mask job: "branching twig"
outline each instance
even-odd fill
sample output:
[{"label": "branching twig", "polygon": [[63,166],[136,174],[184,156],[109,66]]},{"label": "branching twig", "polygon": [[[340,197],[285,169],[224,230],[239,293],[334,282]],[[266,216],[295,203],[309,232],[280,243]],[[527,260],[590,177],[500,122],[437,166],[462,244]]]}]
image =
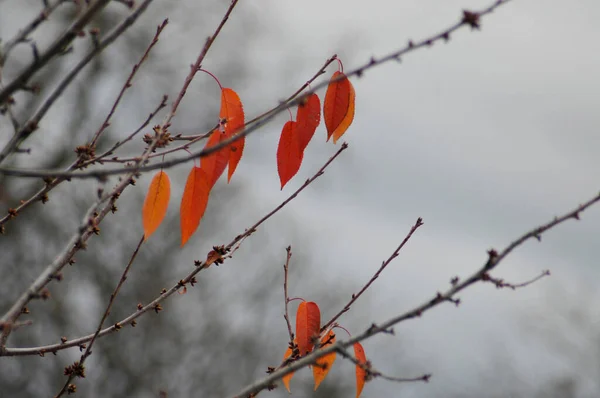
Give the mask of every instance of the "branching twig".
[{"label": "branching twig", "polygon": [[291,245],[286,248],[287,255],[286,256],[286,261],[284,265],[284,296],[285,310],[284,317],[286,322],[290,340],[290,344],[293,344],[294,336],[291,325],[289,316],[288,307],[289,302],[288,287],[288,274],[289,264],[292,254],[291,249]]},{"label": "branching twig", "polygon": [[400,382],[429,382],[432,376],[431,374],[424,374],[420,376],[410,378],[396,377],[387,375],[373,368],[370,362],[365,363],[360,361],[353,355],[349,353],[347,349],[343,348],[338,348],[336,351],[343,357],[354,363],[357,366],[361,367],[366,373],[366,381],[369,381],[370,379],[378,377],[389,381]]},{"label": "branching twig", "polygon": [[550,276],[550,270],[543,270],[539,275],[532,279],[518,284],[515,284],[507,282],[502,279],[493,277],[486,272],[482,277],[482,282],[488,282],[492,283],[498,288],[509,288],[513,290],[520,288],[525,287],[536,282],[546,276]]}]

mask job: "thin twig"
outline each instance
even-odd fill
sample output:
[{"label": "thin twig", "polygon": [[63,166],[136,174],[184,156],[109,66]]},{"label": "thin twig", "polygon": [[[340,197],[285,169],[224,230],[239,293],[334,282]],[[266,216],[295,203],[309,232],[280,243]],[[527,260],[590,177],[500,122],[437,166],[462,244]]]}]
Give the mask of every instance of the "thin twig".
[{"label": "thin twig", "polygon": [[[78,361],[78,366],[83,368],[85,360],[91,355],[92,351],[91,351],[93,344],[101,331],[104,323],[109,314],[113,304],[122,286],[127,278],[127,275],[144,241],[144,236],[142,236],[129,261],[122,274],[118,283],[110,297],[108,304],[95,332],[86,349]],[[76,373],[71,373],[60,391],[56,396],[56,398],[60,397],[66,392],[69,385],[76,376]],[[118,327],[118,323],[114,326]]]},{"label": "thin twig", "polygon": [[287,255],[286,256],[286,261],[284,265],[284,296],[285,310],[284,317],[286,322],[290,340],[290,344],[293,344],[294,338],[294,334],[293,334],[289,316],[288,307],[289,302],[288,287],[288,274],[289,264],[292,254],[291,249],[291,245],[286,248]]},{"label": "thin twig", "polygon": [[95,147],[100,136],[110,124],[110,120],[118,106],[126,90],[132,86],[132,80],[143,63],[148,57],[152,49],[158,41],[161,33],[168,24],[168,19],[164,19],[161,25],[157,26],[156,32],[151,42],[147,47],[140,60],[133,66],[132,70],[121,89],[102,125],[94,135],[89,145],[91,147]]},{"label": "thin twig", "polygon": [[333,324],[342,315],[350,309],[352,305],[370,286],[379,276],[384,269],[398,256],[400,251],[409,240],[417,229],[423,225],[423,220],[419,217],[406,236],[396,249],[382,264],[372,277],[361,289],[358,293],[352,295],[351,299],[344,307],[344,308],[331,318],[320,330],[323,331]]},{"label": "thin twig", "polygon": [[372,378],[378,377],[389,381],[400,382],[429,382],[432,376],[431,374],[424,374],[420,376],[410,378],[390,376],[383,373],[373,368],[370,362],[365,363],[360,361],[353,355],[349,353],[347,349],[343,348],[338,348],[336,351],[343,357],[347,359],[353,363],[357,366],[361,367],[366,373],[366,377],[367,381]]},{"label": "thin twig", "polygon": [[492,283],[498,288],[509,288],[514,290],[528,286],[547,276],[550,276],[550,270],[543,270],[540,274],[533,278],[527,281],[517,284],[512,284],[514,283],[507,282],[502,279],[493,277],[487,273],[482,276],[482,282],[488,282]]}]

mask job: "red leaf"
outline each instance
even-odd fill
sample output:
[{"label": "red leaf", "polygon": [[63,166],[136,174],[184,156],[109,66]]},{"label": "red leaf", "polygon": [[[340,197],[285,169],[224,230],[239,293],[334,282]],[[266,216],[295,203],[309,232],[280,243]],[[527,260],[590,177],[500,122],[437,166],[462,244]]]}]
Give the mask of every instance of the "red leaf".
[{"label": "red leaf", "polygon": [[320,110],[321,106],[319,98],[316,94],[312,93],[298,106],[296,118],[297,126],[297,134],[300,145],[300,151],[303,152],[312,138],[320,122],[321,116],[321,112]]},{"label": "red leaf", "polygon": [[[333,75],[327,90],[324,105],[324,116],[327,132],[327,142],[333,136],[334,145],[341,136],[342,136],[353,121],[355,110],[355,92],[351,83],[343,73],[336,71]],[[339,76],[343,76],[342,80],[334,81]]]},{"label": "red leaf", "polygon": [[[356,368],[356,377],[357,389],[356,398],[359,398],[364,386],[367,374],[367,373],[362,367],[357,365]],[[353,345],[355,356],[361,364],[367,365],[367,361],[364,350],[361,344],[357,342]]]},{"label": "red leaf", "polygon": [[297,135],[296,121],[287,121],[282,130],[277,151],[277,164],[282,190],[285,185],[298,171],[302,162],[303,156]]},{"label": "red leaf", "polygon": [[[313,366],[313,375],[315,383],[314,390],[316,390],[320,384],[325,378],[330,370],[336,358],[336,352],[334,351],[318,359],[315,366]],[[324,336],[321,340],[321,344],[324,348],[328,345],[335,343],[335,334],[331,329],[328,334]]]},{"label": "red leaf", "polygon": [[[226,146],[207,156],[201,158],[201,167],[205,172],[207,176],[209,184],[209,190],[211,189],[222,174],[227,166],[230,155],[230,146]],[[211,135],[204,149],[215,146],[226,139],[226,134],[222,133],[218,130],[215,130]]]},{"label": "red leaf", "polygon": [[300,355],[303,356],[310,352],[313,348],[315,340],[318,339],[320,328],[320,311],[318,305],[313,302],[301,302],[298,308],[296,318],[296,337]]},{"label": "red leaf", "polygon": [[159,171],[153,178],[150,185],[143,205],[142,214],[142,219],[144,231],[144,239],[147,240],[152,233],[158,228],[166,214],[170,197],[170,180],[167,174],[163,171]]},{"label": "red leaf", "polygon": [[181,246],[184,246],[192,234],[195,232],[204,213],[207,205],[210,191],[210,187],[206,173],[202,168],[194,166],[190,172],[187,179],[183,194],[180,211],[181,235]]},{"label": "red leaf", "polygon": [[[223,88],[221,98],[220,119],[225,121],[224,129],[226,138],[229,138],[242,131],[245,124],[243,107],[242,103],[237,93],[233,90],[229,88]],[[230,181],[242,156],[245,142],[245,138],[243,137],[230,145],[230,152],[228,160],[228,182]]]}]

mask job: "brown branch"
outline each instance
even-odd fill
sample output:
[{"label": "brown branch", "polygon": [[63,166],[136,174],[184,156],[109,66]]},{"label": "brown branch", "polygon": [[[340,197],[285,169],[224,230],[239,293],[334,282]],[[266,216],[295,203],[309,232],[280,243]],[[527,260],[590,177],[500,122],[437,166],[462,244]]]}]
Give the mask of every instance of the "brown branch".
[{"label": "brown branch", "polygon": [[353,363],[357,366],[361,367],[366,373],[366,381],[370,381],[370,379],[378,377],[389,381],[400,382],[423,382],[428,383],[432,376],[431,374],[424,374],[420,376],[410,378],[390,376],[383,373],[373,368],[370,362],[365,363],[360,361],[353,355],[349,353],[347,349],[339,347],[336,351],[338,353],[343,357]]},{"label": "brown branch", "polygon": [[131,72],[122,87],[109,112],[101,126],[95,134],[88,145],[91,147],[95,147],[100,136],[110,124],[110,120],[118,106],[126,90],[132,86],[132,80],[143,63],[148,57],[150,52],[158,41],[161,33],[168,23],[168,19],[164,19],[161,25],[157,26],[156,32],[150,44],[148,45],[139,62],[134,65]]},{"label": "brown branch", "polygon": [[288,274],[289,264],[292,254],[291,249],[291,245],[286,248],[287,255],[286,256],[286,261],[284,265],[284,299],[285,309],[284,318],[286,322],[290,340],[290,344],[293,344],[294,338],[294,334],[292,331],[289,315],[288,306],[289,302],[288,287]]},{"label": "brown branch", "polygon": [[[95,332],[83,354],[81,356],[78,362],[78,366],[84,370],[84,362],[92,353],[91,349],[95,341],[102,329],[103,324],[110,313],[113,304],[122,286],[127,278],[127,275],[144,241],[144,236],[142,236],[129,261],[122,274],[118,283],[110,297],[108,304]],[[57,398],[63,395],[67,390],[72,381],[76,377],[76,373],[70,373],[65,383],[60,391],[56,396]],[[115,328],[119,328],[118,324],[114,324]]]},{"label": "brown branch", "polygon": [[[47,353],[55,353],[61,350],[72,347],[77,347],[89,341],[93,338],[93,334],[70,340],[66,340],[58,344],[54,344],[43,346],[24,348],[7,348],[0,344],[0,356],[9,356],[44,355]],[[139,306],[138,310],[117,323],[120,325],[132,324],[139,317],[148,311],[155,310],[160,303],[167,298],[189,283],[194,283],[196,275],[204,269],[206,264],[198,261],[196,265],[196,269],[179,281],[176,285],[165,291],[151,302],[144,306]],[[226,247],[231,247],[253,232],[263,223],[280,210],[314,181],[319,177],[324,174],[326,168],[347,148],[347,144],[343,144],[339,150],[309,179],[297,190],[281,204],[275,209],[262,218],[242,234],[235,237]],[[96,337],[102,337],[117,330],[117,328],[113,325],[102,330]],[[3,318],[0,322],[4,322]]]},{"label": "brown branch", "polygon": [[[462,27],[468,27],[479,30],[481,17],[492,12],[497,8],[512,0],[496,0],[492,5],[478,12],[464,11],[460,21],[439,33],[417,42],[409,41],[406,46],[378,59],[372,58],[365,64],[346,73],[347,77],[355,76],[360,77],[369,69],[391,61],[399,61],[401,56],[419,49],[430,47],[437,41],[447,42],[452,34]],[[270,111],[265,112],[262,117],[256,118],[245,124],[243,130],[213,146],[180,158],[168,160],[139,168],[138,172],[145,172],[153,170],[169,168],[195,159],[207,156],[256,131],[272,120],[275,116],[293,106],[298,105],[304,101],[308,95],[330,84],[330,81],[325,81],[316,85],[310,90],[288,102],[284,102]],[[0,167],[0,174],[28,177],[48,177],[67,176],[71,178],[100,178],[105,176],[121,174],[133,170],[129,168],[108,169],[82,172],[65,173],[60,170],[29,170]],[[335,81],[345,78],[341,74]]]},{"label": "brown branch", "polygon": [[528,286],[547,276],[550,276],[550,270],[544,270],[536,277],[524,282],[518,284],[514,284],[509,282],[504,281],[503,279],[499,278],[492,277],[489,273],[485,273],[482,277],[482,282],[489,282],[494,284],[498,288],[509,288],[513,290],[524,287]]},{"label": "brown branch", "polygon": [[423,220],[419,217],[406,236],[396,249],[382,264],[372,277],[361,289],[358,293],[352,295],[351,299],[344,307],[344,308],[331,318],[320,330],[323,331],[333,324],[342,315],[350,309],[352,305],[370,286],[379,276],[384,269],[398,256],[400,251],[409,240],[417,229],[423,225]]}]

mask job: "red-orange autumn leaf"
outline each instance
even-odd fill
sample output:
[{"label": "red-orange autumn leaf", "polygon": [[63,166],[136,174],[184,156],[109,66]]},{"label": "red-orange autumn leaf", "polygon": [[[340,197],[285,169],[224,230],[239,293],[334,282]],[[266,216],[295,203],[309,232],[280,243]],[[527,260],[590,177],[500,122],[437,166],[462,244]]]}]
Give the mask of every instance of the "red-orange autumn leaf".
[{"label": "red-orange autumn leaf", "polygon": [[190,172],[184,190],[180,210],[181,236],[181,246],[185,245],[191,235],[195,232],[204,213],[208,202],[210,188],[207,175],[201,167],[194,166]]},{"label": "red-orange autumn leaf", "polygon": [[[318,359],[313,367],[313,375],[315,383],[314,389],[315,391],[323,380],[324,380],[332,366],[336,358],[336,352],[334,351]],[[328,334],[324,336],[321,340],[321,345],[324,347],[331,344],[335,343],[335,334],[331,329]]]},{"label": "red-orange autumn leaf", "polygon": [[319,98],[316,94],[312,93],[298,106],[296,118],[297,126],[297,135],[300,146],[300,151],[303,152],[312,138],[320,122],[321,116],[321,106]]},{"label": "red-orange autumn leaf", "polygon": [[[334,144],[343,135],[352,122],[354,117],[355,109],[355,91],[350,81],[343,73],[336,71],[332,77],[326,93],[323,112],[327,131],[327,142],[332,136]],[[340,76],[344,76],[339,81],[333,81]]]},{"label": "red-orange autumn leaf", "polygon": [[[294,372],[290,372],[292,373],[289,373],[283,377],[282,376],[282,381],[285,387],[290,394],[291,392],[289,384],[294,374]],[[284,361],[289,358],[292,354],[292,350],[288,345],[288,347],[283,357]],[[298,342],[296,341],[298,340],[294,339],[294,343]]]},{"label": "red-orange autumn leaf", "polygon": [[[356,398],[360,396],[364,386],[367,373],[362,367],[357,365],[356,368],[356,379],[357,389]],[[357,342],[353,345],[355,356],[361,364],[367,364],[367,361],[363,347],[360,343]]]},{"label": "red-orange autumn leaf", "polygon": [[[227,166],[230,156],[230,146],[226,146],[207,156],[201,158],[201,167],[206,173],[209,184],[209,190],[211,189],[222,174]],[[227,138],[225,133],[220,132],[219,130],[212,131],[212,133],[204,149],[215,146]]]},{"label": "red-orange autumn leaf", "polygon": [[142,218],[144,233],[144,239],[147,240],[152,233],[158,228],[166,214],[170,197],[170,180],[167,174],[162,170],[153,177],[150,185],[143,205],[142,214]]},{"label": "red-orange autumn leaf", "polygon": [[303,356],[310,352],[313,348],[314,344],[314,339],[318,338],[320,330],[320,311],[318,305],[313,302],[306,302],[304,301],[300,303],[297,311],[296,320],[296,337],[300,355]]},{"label": "red-orange autumn leaf", "polygon": [[293,121],[287,121],[282,130],[277,151],[277,166],[282,190],[285,185],[298,171],[302,162],[303,154],[300,149],[300,145],[297,135],[297,123]]},{"label": "red-orange autumn leaf", "polygon": [[[229,88],[222,88],[221,101],[220,118],[224,123],[225,138],[229,138],[242,131],[245,121],[243,107],[240,99],[236,92]],[[228,183],[232,176],[235,171],[243,153],[245,139],[243,137],[230,145],[230,151],[228,159]]]}]

